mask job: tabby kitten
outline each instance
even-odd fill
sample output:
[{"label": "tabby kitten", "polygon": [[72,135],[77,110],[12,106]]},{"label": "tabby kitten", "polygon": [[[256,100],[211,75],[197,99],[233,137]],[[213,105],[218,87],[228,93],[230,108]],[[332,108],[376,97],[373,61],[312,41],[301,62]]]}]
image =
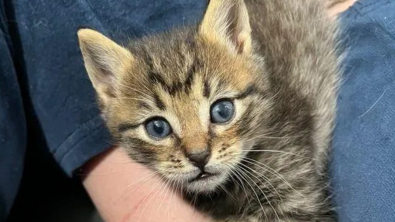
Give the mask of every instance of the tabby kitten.
[{"label": "tabby kitten", "polygon": [[165,179],[180,187],[195,207],[211,216],[213,221],[250,222],[334,221],[327,192],[326,169],[326,157],[329,147],[334,118],[338,77],[338,59],[336,53],[336,23],[326,15],[324,1],[314,0],[245,0],[211,0],[201,23],[197,26],[183,28],[133,41],[128,46],[120,46],[96,31],[85,29],[78,30],[79,41],[87,72],[97,93],[104,118],[112,134],[135,161],[147,165]]}]

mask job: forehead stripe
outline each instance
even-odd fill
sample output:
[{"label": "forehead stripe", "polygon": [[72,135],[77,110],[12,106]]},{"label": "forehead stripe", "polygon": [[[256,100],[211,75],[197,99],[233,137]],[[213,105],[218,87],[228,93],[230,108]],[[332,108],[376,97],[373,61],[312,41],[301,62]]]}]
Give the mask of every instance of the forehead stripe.
[{"label": "forehead stripe", "polygon": [[189,93],[189,92],[191,89],[192,85],[195,75],[196,71],[196,67],[195,62],[189,70],[188,68],[187,77],[184,83],[184,89],[185,93]]},{"label": "forehead stripe", "polygon": [[242,92],[235,97],[238,99],[243,99],[250,95],[254,94],[259,93],[259,92],[258,88],[254,85],[251,85],[249,86]]},{"label": "forehead stripe", "polygon": [[135,124],[125,123],[121,123],[118,127],[118,132],[121,133],[122,133],[129,130],[137,128],[140,124]]},{"label": "forehead stripe", "polygon": [[166,110],[166,107],[164,103],[160,98],[158,95],[154,94],[153,96],[155,101],[155,105],[161,110],[163,111]]},{"label": "forehead stripe", "polygon": [[157,83],[161,84],[162,86],[167,87],[165,80],[162,77],[162,76],[157,73],[156,73],[152,70],[150,70],[148,74],[148,77],[152,83],[156,84]]},{"label": "forehead stripe", "polygon": [[207,98],[209,98],[210,94],[211,91],[210,86],[207,80],[204,82],[203,96]]}]

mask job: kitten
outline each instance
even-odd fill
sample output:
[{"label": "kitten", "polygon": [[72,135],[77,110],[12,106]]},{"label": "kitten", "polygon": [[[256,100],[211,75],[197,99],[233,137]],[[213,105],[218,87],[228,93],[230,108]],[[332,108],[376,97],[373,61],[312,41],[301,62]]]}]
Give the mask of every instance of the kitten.
[{"label": "kitten", "polygon": [[79,41],[87,72],[97,93],[104,118],[112,134],[134,160],[151,168],[176,187],[181,187],[186,197],[200,210],[210,215],[216,222],[251,222],[334,221],[327,190],[326,161],[334,120],[338,74],[338,57],[336,53],[336,42],[337,24],[325,14],[324,1],[312,0],[245,0],[211,0],[200,24],[132,41],[128,46],[120,46],[96,31],[85,29],[78,30]]}]

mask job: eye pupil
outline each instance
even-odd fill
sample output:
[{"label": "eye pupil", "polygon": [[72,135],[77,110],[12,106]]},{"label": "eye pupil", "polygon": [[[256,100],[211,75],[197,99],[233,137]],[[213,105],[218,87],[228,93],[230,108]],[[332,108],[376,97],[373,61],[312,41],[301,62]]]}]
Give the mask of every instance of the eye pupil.
[{"label": "eye pupil", "polygon": [[212,105],[211,112],[211,121],[214,123],[225,123],[232,119],[232,118],[234,114],[234,106],[231,100],[221,100],[216,102]]},{"label": "eye pupil", "polygon": [[162,134],[163,133],[165,129],[164,128],[164,123],[161,121],[154,121],[153,126],[154,131],[158,134]]},{"label": "eye pupil", "polygon": [[231,109],[230,111],[231,107],[227,104],[222,103],[220,104],[219,105],[216,111],[217,111],[218,115],[219,115],[224,118],[228,117],[229,115],[230,117]]}]

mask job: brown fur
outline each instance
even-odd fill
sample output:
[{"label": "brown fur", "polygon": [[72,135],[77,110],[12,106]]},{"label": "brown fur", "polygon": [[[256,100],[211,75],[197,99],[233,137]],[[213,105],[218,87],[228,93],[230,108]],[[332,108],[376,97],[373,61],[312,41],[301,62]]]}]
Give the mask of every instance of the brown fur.
[{"label": "brown fur", "polygon": [[[126,47],[121,47],[95,31],[84,29],[78,33],[85,64],[102,106],[103,115],[113,135],[135,160],[150,167],[176,187],[181,187],[187,198],[200,210],[212,216],[215,221],[243,222],[278,221],[334,221],[329,201],[325,169],[334,117],[338,76],[338,58],[336,54],[336,24],[326,16],[323,2],[314,0],[291,1],[287,0],[246,0],[246,7],[242,0],[211,0],[202,23],[198,26],[184,28],[134,41]],[[199,172],[186,158],[185,153],[202,151],[209,150],[211,156],[206,170],[221,175],[207,181],[194,184],[188,180]],[[210,105],[222,98],[232,99],[236,108],[236,114],[232,121],[223,125],[217,125],[210,122]],[[167,119],[174,132],[163,140],[155,140],[149,137],[144,129],[145,122],[156,115]]]}]

